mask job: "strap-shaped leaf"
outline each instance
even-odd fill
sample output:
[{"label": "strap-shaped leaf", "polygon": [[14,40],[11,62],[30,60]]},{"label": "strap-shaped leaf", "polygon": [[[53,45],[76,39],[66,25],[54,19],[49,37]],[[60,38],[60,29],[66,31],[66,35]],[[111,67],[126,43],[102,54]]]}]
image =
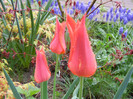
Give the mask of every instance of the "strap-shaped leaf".
[{"label": "strap-shaped leaf", "polygon": [[[22,37],[21,29],[20,28],[18,20],[16,13],[15,12],[15,16],[16,20],[19,33],[19,37],[22,41],[23,40]],[[13,10],[15,10],[15,9],[14,5],[13,0],[11,0],[12,6],[13,6]],[[17,1],[16,0],[16,2],[17,2]]]},{"label": "strap-shaped leaf", "polygon": [[4,10],[5,11],[6,11],[5,4],[4,6],[3,0],[0,0],[0,2],[2,6],[2,7]]},{"label": "strap-shaped leaf", "polygon": [[4,68],[3,69],[6,79],[7,80],[10,87],[12,91],[15,98],[18,99],[23,99],[17,91],[11,79],[7,73]]},{"label": "strap-shaped leaf", "polygon": [[25,11],[24,9],[23,11],[24,7],[22,0],[20,0],[22,12],[23,19],[24,31],[25,36],[27,31],[25,30],[27,30],[26,27],[26,18]]},{"label": "strap-shaped leaf", "polygon": [[77,77],[73,82],[70,87],[69,89],[62,99],[68,99],[68,98],[71,94],[73,91],[75,87],[79,82],[79,77]]},{"label": "strap-shaped leaf", "polygon": [[[44,24],[43,23],[45,20],[49,15],[49,13],[48,12],[44,12],[42,16],[40,22],[41,20],[40,24]],[[53,1],[54,0],[49,0],[45,8],[45,10],[48,10],[50,6]]]},{"label": "strap-shaped leaf", "polygon": [[[28,43],[33,44],[34,38],[33,39],[34,31],[34,20],[32,10],[30,10],[31,25],[32,29],[32,30],[29,41],[31,41]],[[27,4],[30,9],[31,9],[31,4],[29,0],[27,0]]]},{"label": "strap-shaped leaf", "polygon": [[133,72],[133,65],[129,70],[127,74],[126,75],[125,79],[124,80],[117,91],[113,99],[120,99],[122,95],[128,84],[129,80],[130,79]]}]

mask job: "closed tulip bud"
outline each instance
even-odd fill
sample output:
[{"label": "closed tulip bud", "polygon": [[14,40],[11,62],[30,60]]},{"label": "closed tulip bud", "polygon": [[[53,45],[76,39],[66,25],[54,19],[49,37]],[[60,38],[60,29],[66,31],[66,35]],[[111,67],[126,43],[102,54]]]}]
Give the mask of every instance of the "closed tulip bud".
[{"label": "closed tulip bud", "polygon": [[51,76],[51,71],[50,73],[49,69],[45,55],[45,53],[43,49],[43,46],[42,48],[39,52],[39,50],[36,50],[36,55],[37,53],[36,60],[36,64],[34,77],[36,82],[39,83],[49,80],[49,79]]},{"label": "closed tulip bud", "polygon": [[56,25],[55,34],[53,39],[50,44],[50,50],[55,53],[58,54],[64,54],[66,49],[65,39],[64,36],[66,24],[65,22],[61,23],[60,24],[57,18],[56,19]]}]

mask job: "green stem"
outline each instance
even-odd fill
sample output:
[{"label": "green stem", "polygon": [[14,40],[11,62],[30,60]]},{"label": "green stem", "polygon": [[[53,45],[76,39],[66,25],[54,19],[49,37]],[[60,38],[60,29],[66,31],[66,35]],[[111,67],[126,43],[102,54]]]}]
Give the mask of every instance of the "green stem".
[{"label": "green stem", "polygon": [[56,59],[56,63],[55,70],[54,79],[53,92],[53,99],[55,99],[56,93],[56,78],[58,66],[59,55],[57,53]]},{"label": "green stem", "polygon": [[83,84],[84,78],[82,77],[80,77],[80,86],[79,95],[79,99],[82,99],[83,89]]},{"label": "green stem", "polygon": [[48,93],[47,88],[47,81],[43,82],[41,84],[41,99],[48,99],[48,95],[47,91]]}]

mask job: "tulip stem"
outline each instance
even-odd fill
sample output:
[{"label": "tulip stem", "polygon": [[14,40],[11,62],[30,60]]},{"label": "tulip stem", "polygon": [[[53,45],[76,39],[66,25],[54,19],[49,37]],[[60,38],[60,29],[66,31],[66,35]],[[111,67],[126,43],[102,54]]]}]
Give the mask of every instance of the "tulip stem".
[{"label": "tulip stem", "polygon": [[83,86],[84,78],[82,77],[80,77],[80,86],[79,95],[79,99],[82,99],[83,90]]},{"label": "tulip stem", "polygon": [[48,93],[47,88],[47,81],[43,82],[41,84],[41,99],[48,99],[48,95],[47,91]]},{"label": "tulip stem", "polygon": [[53,92],[53,99],[55,99],[56,95],[56,78],[58,66],[59,55],[57,53],[56,59],[56,63],[55,70],[54,79]]}]

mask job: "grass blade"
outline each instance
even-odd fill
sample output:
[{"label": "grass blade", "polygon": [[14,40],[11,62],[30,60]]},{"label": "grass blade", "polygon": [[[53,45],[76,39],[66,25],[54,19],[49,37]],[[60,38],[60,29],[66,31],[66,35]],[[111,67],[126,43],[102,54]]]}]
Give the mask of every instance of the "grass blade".
[{"label": "grass blade", "polygon": [[128,84],[129,80],[130,79],[133,72],[133,65],[129,70],[127,74],[126,75],[125,79],[124,80],[117,91],[113,99],[120,99],[122,95]]},{"label": "grass blade", "polygon": [[79,77],[77,77],[73,82],[70,87],[66,94],[64,95],[62,99],[68,99],[68,98],[73,91],[75,87],[75,84],[76,86],[79,82]]},{"label": "grass blade", "polygon": [[6,79],[7,80],[10,87],[12,91],[15,98],[18,99],[23,99],[17,91],[11,79],[7,73],[4,68],[3,69]]}]

